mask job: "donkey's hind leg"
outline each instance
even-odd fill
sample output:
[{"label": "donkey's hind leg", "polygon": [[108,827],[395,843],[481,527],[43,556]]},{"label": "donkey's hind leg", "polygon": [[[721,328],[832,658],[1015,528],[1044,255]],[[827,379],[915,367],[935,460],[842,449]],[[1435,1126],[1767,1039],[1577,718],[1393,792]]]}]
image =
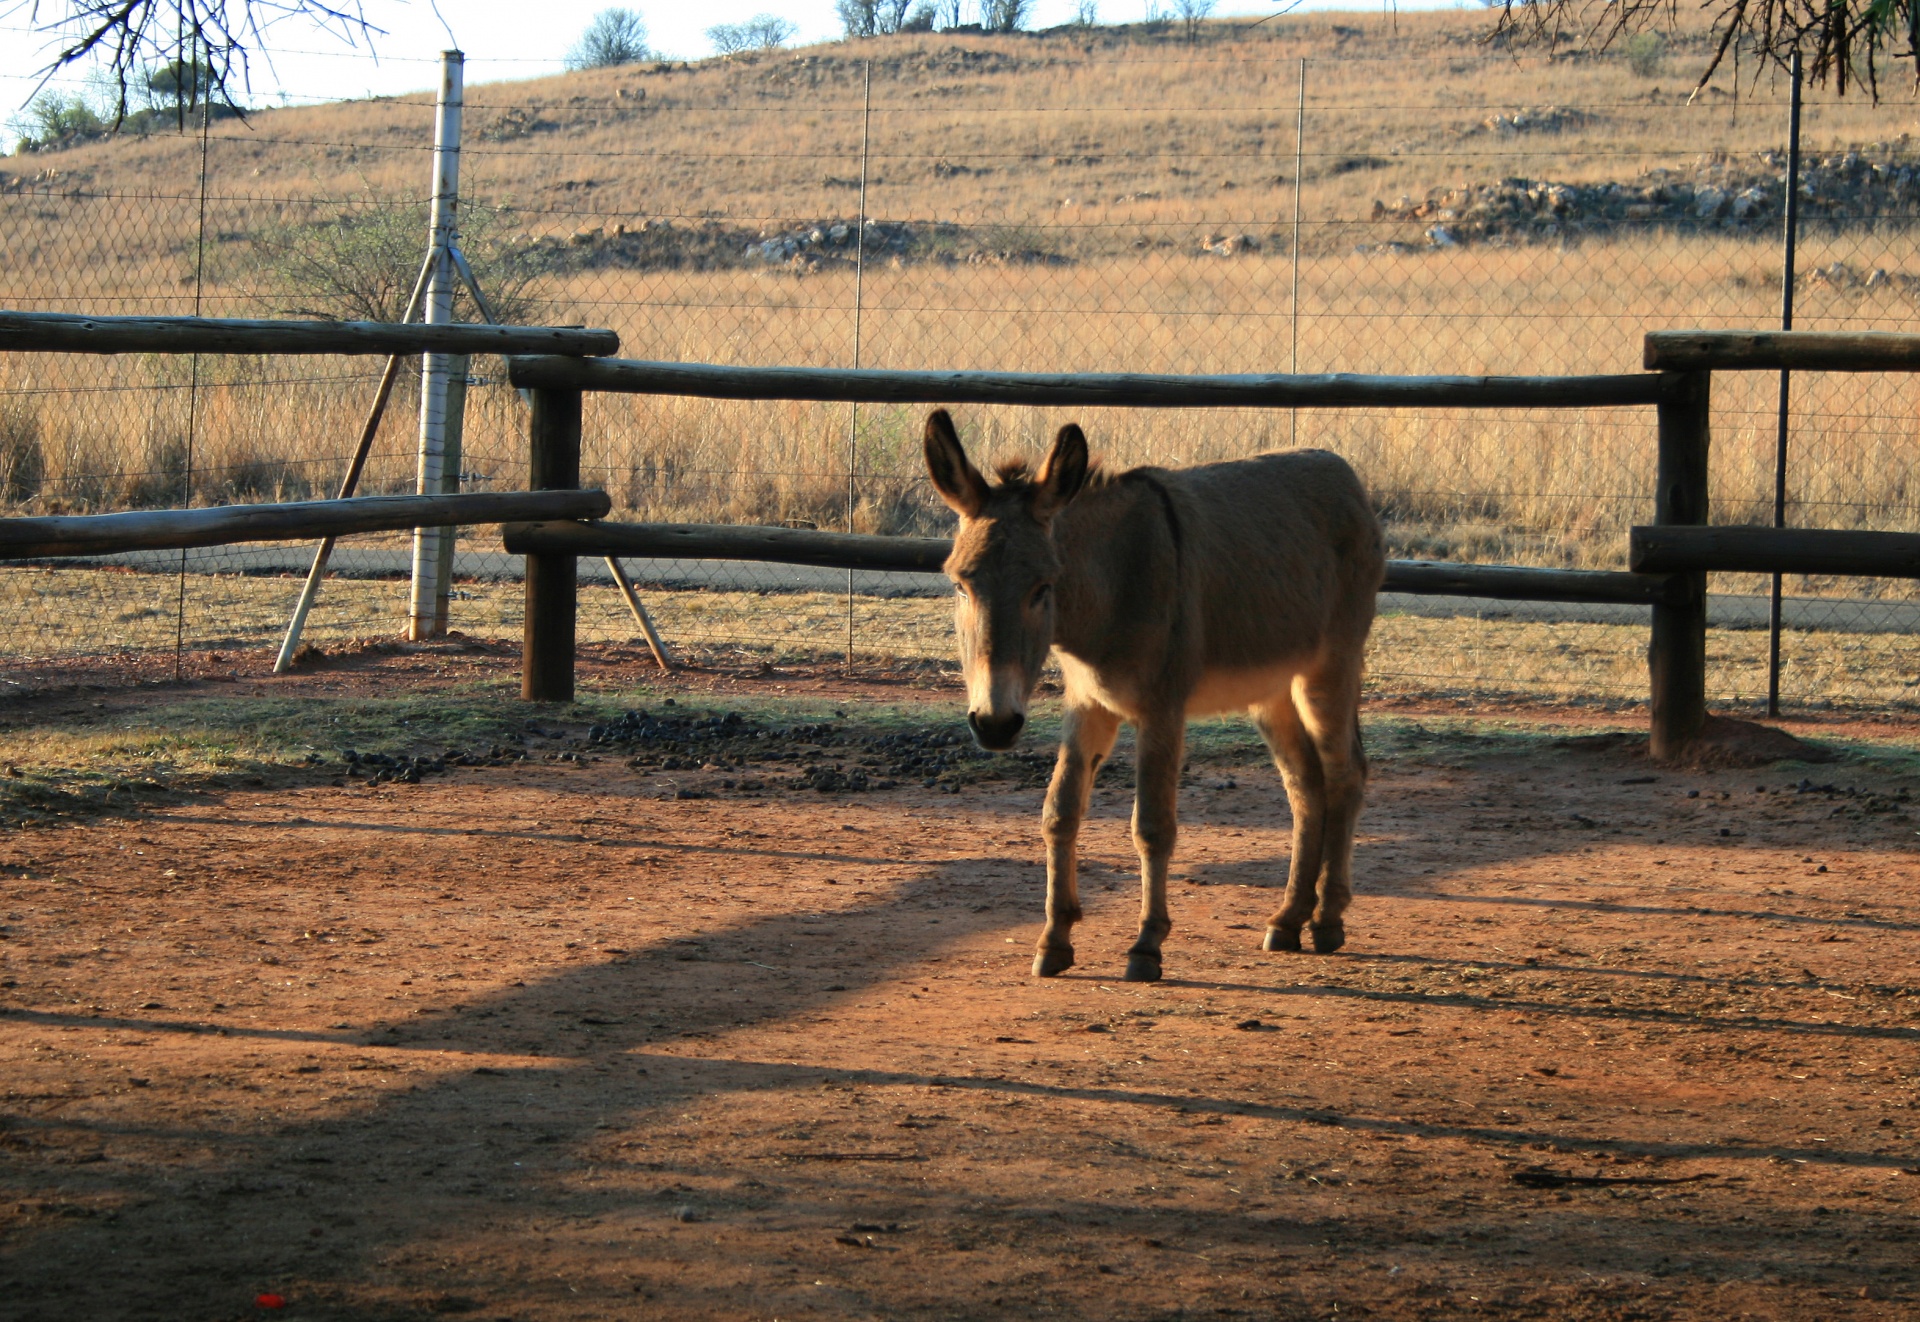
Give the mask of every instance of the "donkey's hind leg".
[{"label": "donkey's hind leg", "polygon": [[1343,916],[1352,899],[1351,878],[1354,835],[1363,802],[1367,768],[1358,719],[1360,676],[1357,665],[1330,668],[1295,678],[1294,701],[1318,757],[1324,784],[1324,813],[1321,852],[1322,869],[1309,925],[1315,951],[1323,954],[1337,951],[1345,942]]},{"label": "donkey's hind leg", "polygon": [[1071,929],[1081,916],[1077,887],[1077,838],[1097,769],[1114,746],[1120,718],[1103,707],[1069,708],[1065,716],[1062,741],[1043,810],[1042,827],[1047,849],[1047,922],[1038,944],[1033,967],[1034,976],[1051,977],[1074,965]]},{"label": "donkey's hind leg", "polygon": [[1128,953],[1125,982],[1155,982],[1162,977],[1162,945],[1171,927],[1167,898],[1167,877],[1178,834],[1177,813],[1178,781],[1184,756],[1185,714],[1178,709],[1149,716],[1137,723],[1137,779],[1132,832],[1142,871],[1141,931]]},{"label": "donkey's hind leg", "polygon": [[1293,819],[1293,835],[1287,887],[1281,907],[1269,920],[1263,948],[1270,951],[1301,951],[1301,930],[1314,910],[1318,878],[1321,872],[1326,802],[1325,782],[1319,755],[1289,694],[1283,693],[1273,700],[1250,709],[1253,722],[1269,749],[1282,778]]}]

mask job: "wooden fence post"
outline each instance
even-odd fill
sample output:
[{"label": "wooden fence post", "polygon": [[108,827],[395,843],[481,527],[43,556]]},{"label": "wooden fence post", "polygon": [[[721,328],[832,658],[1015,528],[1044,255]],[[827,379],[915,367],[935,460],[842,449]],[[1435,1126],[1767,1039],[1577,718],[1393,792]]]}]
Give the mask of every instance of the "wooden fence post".
[{"label": "wooden fence post", "polygon": [[[544,702],[572,702],[574,695],[577,593],[576,556],[539,553],[525,556],[525,610],[523,644],[523,700]],[[579,390],[537,389],[532,392],[529,488],[534,489],[574,489],[579,487],[583,395]]]},{"label": "wooden fence post", "polygon": [[[1678,757],[1703,729],[1706,717],[1705,696],[1706,574],[1696,571],[1672,575],[1669,599],[1653,606],[1649,660],[1650,682],[1650,754],[1656,761]],[[1671,402],[1658,404],[1658,450],[1654,524],[1705,525],[1709,513],[1710,372],[1674,373],[1685,381]]]}]

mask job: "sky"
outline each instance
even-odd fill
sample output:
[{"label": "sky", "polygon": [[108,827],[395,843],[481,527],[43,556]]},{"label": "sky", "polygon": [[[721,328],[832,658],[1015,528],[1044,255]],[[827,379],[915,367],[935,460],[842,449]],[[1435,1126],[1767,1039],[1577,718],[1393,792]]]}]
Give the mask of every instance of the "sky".
[{"label": "sky", "polygon": [[[253,58],[247,105],[268,106],[420,91],[433,87],[439,52],[455,44],[466,53],[467,84],[537,77],[561,71],[564,55],[606,0],[363,0],[366,18],[382,32],[372,37],[372,53],[295,18],[268,28],[263,50]],[[833,39],[842,34],[831,0],[704,0],[697,4],[634,0],[622,6],[639,12],[654,48],[670,58],[695,59],[714,53],[704,31],[715,24],[741,21],[764,12],[778,13],[799,28],[791,46]],[[12,116],[33,96],[55,45],[32,25],[32,0],[0,0],[0,122]],[[1149,0],[1098,0],[1098,16],[1104,22],[1139,22]],[[1070,20],[1076,0],[1036,0],[1031,27],[1044,28]],[[1271,14],[1279,6],[1266,0],[1218,0],[1217,16]],[[1300,8],[1377,10],[1380,0],[1306,0]],[[51,85],[72,92],[85,86],[83,73],[68,71]],[[1400,0],[1400,8],[1450,7],[1459,0]],[[42,20],[67,8],[58,0],[39,0]]]}]

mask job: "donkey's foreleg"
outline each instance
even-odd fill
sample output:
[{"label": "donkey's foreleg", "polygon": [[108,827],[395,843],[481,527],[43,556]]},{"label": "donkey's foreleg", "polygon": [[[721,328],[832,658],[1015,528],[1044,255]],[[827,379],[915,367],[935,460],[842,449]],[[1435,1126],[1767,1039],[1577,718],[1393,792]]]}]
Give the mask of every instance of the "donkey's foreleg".
[{"label": "donkey's foreleg", "polygon": [[1282,778],[1292,815],[1293,833],[1288,880],[1281,907],[1269,919],[1263,947],[1270,951],[1301,951],[1301,930],[1314,911],[1318,880],[1322,869],[1327,805],[1326,784],[1320,759],[1290,695],[1283,694],[1273,701],[1251,709],[1254,724],[1268,746]]},{"label": "donkey's foreleg", "polygon": [[1070,929],[1082,916],[1077,887],[1077,838],[1098,768],[1114,745],[1120,718],[1104,708],[1068,709],[1064,720],[1063,737],[1042,815],[1042,828],[1047,850],[1046,924],[1038,944],[1033,967],[1034,976],[1053,977],[1075,964]]},{"label": "donkey's foreleg", "polygon": [[1126,981],[1158,981],[1162,975],[1161,947],[1171,925],[1166,893],[1168,872],[1177,837],[1177,790],[1184,749],[1185,714],[1179,713],[1140,722],[1138,734],[1138,777],[1132,830],[1142,869],[1142,902],[1140,935],[1128,953]]}]

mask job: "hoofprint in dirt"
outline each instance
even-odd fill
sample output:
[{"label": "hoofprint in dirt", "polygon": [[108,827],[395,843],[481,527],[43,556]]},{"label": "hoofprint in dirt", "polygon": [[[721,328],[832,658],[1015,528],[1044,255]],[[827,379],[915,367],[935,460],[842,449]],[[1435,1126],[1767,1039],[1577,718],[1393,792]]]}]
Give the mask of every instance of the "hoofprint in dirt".
[{"label": "hoofprint in dirt", "polygon": [[[12,833],[0,842],[1,1317],[242,1316],[276,1293],[291,1317],[1320,1317],[1902,1317],[1920,1308],[1916,962],[1910,762],[1890,744],[1827,767],[1679,773],[1651,768],[1627,746],[1403,710],[1369,719],[1374,768],[1347,953],[1327,958],[1259,953],[1261,926],[1284,876],[1285,802],[1251,740],[1194,764],[1187,779],[1165,984],[1120,984],[1136,899],[1124,780],[1103,776],[1084,841],[1088,910],[1080,967],[1045,983],[1026,976],[1039,916],[1038,792],[1026,774],[860,793],[740,789],[741,769],[712,759],[691,770],[532,755],[374,787],[324,766],[299,784],[239,785]],[[550,747],[579,752],[590,724],[546,713]],[[726,711],[722,696],[681,690],[677,707]],[[926,729],[959,708],[937,694]]]}]

